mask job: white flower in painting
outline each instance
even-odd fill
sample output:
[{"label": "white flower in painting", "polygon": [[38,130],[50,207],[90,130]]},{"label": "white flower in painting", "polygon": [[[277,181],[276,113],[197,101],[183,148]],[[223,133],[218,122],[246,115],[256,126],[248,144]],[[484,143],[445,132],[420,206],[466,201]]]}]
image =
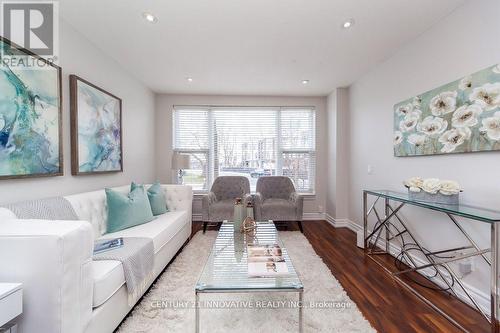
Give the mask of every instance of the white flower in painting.
[{"label": "white flower in painting", "polygon": [[435,116],[441,116],[452,112],[456,109],[456,105],[457,91],[447,91],[439,94],[432,98],[429,105],[432,113]]},{"label": "white flower in painting", "polygon": [[465,90],[472,87],[472,77],[470,76],[466,76],[468,77],[464,77],[459,83],[459,89],[461,90]]},{"label": "white flower in painting", "polygon": [[492,70],[494,73],[499,74],[500,74],[500,64],[499,64],[495,66]]},{"label": "white flower in painting", "polygon": [[447,131],[438,139],[443,145],[441,152],[446,153],[450,153],[454,151],[458,146],[462,145],[465,141],[470,139],[471,135],[471,130],[467,127],[460,128],[454,128]]},{"label": "white flower in painting", "polygon": [[421,111],[419,110],[415,110],[411,113],[406,115],[406,116],[400,123],[399,127],[402,133],[403,132],[407,132],[413,130],[417,125],[420,118]]},{"label": "white flower in painting", "polygon": [[459,193],[460,191],[460,186],[458,182],[454,181],[446,180],[442,180],[441,183],[441,187],[439,191],[441,194],[446,195],[454,195]]},{"label": "white flower in painting", "polygon": [[405,116],[412,112],[413,110],[413,106],[411,103],[407,103],[409,104],[403,105],[398,107],[397,112],[399,116]]},{"label": "white flower in painting", "polygon": [[487,135],[491,140],[500,141],[500,111],[495,113],[493,117],[486,118],[482,120],[482,125],[483,125],[480,129],[481,132],[486,132]]},{"label": "white flower in painting", "polygon": [[403,140],[403,134],[399,131],[395,131],[394,136],[394,141],[393,139],[394,146],[399,145]]},{"label": "white flower in painting", "polygon": [[443,119],[438,117],[428,116],[422,122],[417,125],[417,129],[418,131],[427,135],[431,137],[435,137],[439,135],[445,131],[448,125],[447,121]]},{"label": "white flower in painting", "polygon": [[435,194],[439,191],[441,187],[441,183],[439,179],[435,178],[424,179],[422,186],[422,189],[426,192],[431,194]]},{"label": "white flower in painting", "polygon": [[475,104],[473,105],[465,105],[458,108],[454,113],[452,119],[452,127],[469,127],[474,126],[478,124],[478,117],[483,111],[479,105]]},{"label": "white flower in painting", "polygon": [[412,103],[413,107],[418,108],[416,109],[420,109],[421,105],[421,98],[420,96],[416,96],[415,98],[414,96]]},{"label": "white flower in painting", "polygon": [[423,183],[423,179],[419,177],[413,177],[411,178],[410,178],[404,182],[404,185],[410,189],[410,191],[415,192],[420,192],[420,188],[422,187]]},{"label": "white flower in painting", "polygon": [[485,110],[490,111],[500,106],[500,82],[495,83],[487,83],[480,87],[475,88],[469,96],[470,101],[474,102],[482,106]]},{"label": "white flower in painting", "polygon": [[426,138],[426,136],[421,134],[412,134],[408,137],[407,141],[411,144],[418,148],[424,145]]}]

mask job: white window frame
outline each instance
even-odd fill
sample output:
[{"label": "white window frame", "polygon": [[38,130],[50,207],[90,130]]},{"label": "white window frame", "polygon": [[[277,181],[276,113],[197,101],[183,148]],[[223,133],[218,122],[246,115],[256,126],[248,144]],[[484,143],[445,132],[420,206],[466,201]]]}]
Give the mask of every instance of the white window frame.
[{"label": "white window frame", "polygon": [[[316,108],[312,106],[305,106],[279,107],[273,106],[268,109],[276,111],[276,140],[277,144],[276,153],[276,175],[283,175],[283,154],[308,154],[310,166],[310,178],[311,186],[309,191],[299,191],[302,195],[311,196],[315,196],[316,186],[316,170],[317,166],[316,159],[316,125],[315,118],[313,118],[312,129],[313,144],[312,149],[283,149],[281,139],[281,113],[284,110],[302,109],[312,111],[316,118]],[[208,111],[208,131],[209,149],[181,149],[175,148],[176,140],[176,128],[178,124],[173,121],[172,123],[174,127],[172,130],[173,141],[173,152],[184,154],[204,154],[207,161],[207,177],[206,182],[207,189],[199,190],[193,190],[194,194],[204,194],[209,192],[214,180],[218,175],[218,171],[215,167],[215,148],[213,130],[213,123],[214,119],[213,114],[214,110],[218,109],[227,108],[227,106],[202,106],[180,105],[174,107],[172,113],[173,118],[176,111],[189,110],[201,110]],[[255,106],[257,107],[247,106],[235,106],[231,108],[248,109],[264,109],[268,107]]]}]

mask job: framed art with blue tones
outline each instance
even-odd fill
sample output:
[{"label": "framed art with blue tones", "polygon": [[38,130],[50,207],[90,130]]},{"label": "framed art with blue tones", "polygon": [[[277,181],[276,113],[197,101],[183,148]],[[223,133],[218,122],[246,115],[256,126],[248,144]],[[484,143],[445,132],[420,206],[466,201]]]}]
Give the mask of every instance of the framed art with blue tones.
[{"label": "framed art with blue tones", "polygon": [[37,55],[16,45],[7,39],[0,36],[0,161],[0,179],[6,179],[51,176],[59,176],[63,174],[62,142],[62,113],[61,68]]},{"label": "framed art with blue tones", "polygon": [[117,172],[123,171],[122,128],[122,103],[121,99],[85,80],[75,75],[70,75],[71,122],[72,168],[72,175],[78,175]]}]

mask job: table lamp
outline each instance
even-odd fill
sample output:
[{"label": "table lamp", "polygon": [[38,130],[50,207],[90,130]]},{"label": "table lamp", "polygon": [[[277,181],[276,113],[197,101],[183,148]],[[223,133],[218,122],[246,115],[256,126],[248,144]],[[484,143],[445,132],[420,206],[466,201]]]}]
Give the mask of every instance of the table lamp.
[{"label": "table lamp", "polygon": [[185,169],[189,169],[190,167],[190,156],[186,154],[182,154],[175,152],[174,152],[172,156],[172,170],[174,170],[178,171],[177,176],[177,183],[182,185],[183,179],[182,180],[183,175],[183,170]]}]

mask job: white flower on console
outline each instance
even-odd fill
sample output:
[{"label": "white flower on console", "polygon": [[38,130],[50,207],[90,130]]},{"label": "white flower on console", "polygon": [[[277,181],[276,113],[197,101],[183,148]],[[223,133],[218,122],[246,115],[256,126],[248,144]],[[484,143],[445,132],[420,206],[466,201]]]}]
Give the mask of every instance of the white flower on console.
[{"label": "white flower on console", "polygon": [[428,116],[422,122],[417,125],[417,129],[418,131],[427,135],[431,137],[435,137],[439,135],[445,131],[448,125],[447,121],[443,119],[438,117]]},{"label": "white flower on console", "polygon": [[454,181],[447,180],[443,180],[442,182],[441,180],[441,187],[439,191],[441,194],[446,195],[454,195],[459,193],[460,191],[460,186],[458,182]]},{"label": "white flower on console", "polygon": [[420,192],[421,188],[423,184],[423,179],[419,177],[412,177],[404,182],[404,185],[409,188],[410,191],[413,192]]},{"label": "white flower on console", "polygon": [[438,139],[443,145],[441,152],[445,153],[449,153],[454,151],[458,146],[462,145],[465,141],[470,139],[471,135],[471,131],[467,126],[462,128],[454,128],[447,131]]},{"label": "white flower on console", "polygon": [[439,94],[432,98],[429,105],[432,113],[435,116],[441,116],[452,112],[456,109],[456,105],[457,91],[447,91]]},{"label": "white flower on console", "polygon": [[428,193],[432,194],[436,194],[440,189],[441,187],[441,183],[439,179],[435,178],[424,179],[422,186],[422,190],[423,190]]},{"label": "white flower on console", "polygon": [[468,77],[464,77],[459,83],[459,89],[461,90],[465,90],[472,87],[472,76],[466,76]]},{"label": "white flower on console", "polygon": [[482,120],[482,125],[483,125],[480,129],[481,132],[486,132],[487,135],[491,140],[500,141],[500,111],[498,111],[492,117],[486,118]]},{"label": "white flower on console", "polygon": [[479,87],[475,88],[469,96],[469,100],[480,105],[482,107],[487,111],[491,111],[500,106],[500,81],[495,83],[487,83]]},{"label": "white flower on console", "polygon": [[478,117],[483,111],[481,107],[476,104],[471,105],[465,105],[458,108],[454,113],[452,119],[452,127],[469,127],[474,126],[478,124]]}]

